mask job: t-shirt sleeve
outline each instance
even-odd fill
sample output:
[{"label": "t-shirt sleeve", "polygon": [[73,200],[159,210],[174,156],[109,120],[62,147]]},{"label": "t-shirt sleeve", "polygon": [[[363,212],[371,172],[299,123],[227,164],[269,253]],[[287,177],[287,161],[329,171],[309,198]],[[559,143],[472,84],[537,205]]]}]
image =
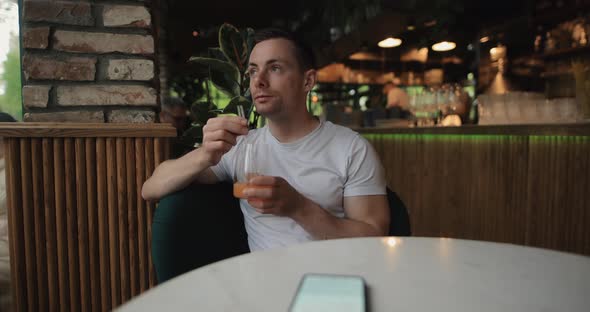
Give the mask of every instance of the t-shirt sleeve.
[{"label": "t-shirt sleeve", "polygon": [[375,195],[386,195],[386,185],[384,169],[377,154],[369,142],[358,134],[353,141],[351,147],[351,151],[349,155],[347,170],[347,179],[344,188],[344,197],[352,196]]}]

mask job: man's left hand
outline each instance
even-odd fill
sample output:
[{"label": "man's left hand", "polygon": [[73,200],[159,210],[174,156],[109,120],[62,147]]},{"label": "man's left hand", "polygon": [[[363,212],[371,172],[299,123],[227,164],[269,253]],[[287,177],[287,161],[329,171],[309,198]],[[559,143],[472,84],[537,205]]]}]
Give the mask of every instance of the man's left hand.
[{"label": "man's left hand", "polygon": [[264,176],[255,176],[248,181],[251,186],[246,188],[245,193],[248,199],[248,203],[258,212],[264,214],[271,214],[289,217],[296,213],[298,208],[305,204],[306,198],[294,189],[287,181],[280,177]]}]

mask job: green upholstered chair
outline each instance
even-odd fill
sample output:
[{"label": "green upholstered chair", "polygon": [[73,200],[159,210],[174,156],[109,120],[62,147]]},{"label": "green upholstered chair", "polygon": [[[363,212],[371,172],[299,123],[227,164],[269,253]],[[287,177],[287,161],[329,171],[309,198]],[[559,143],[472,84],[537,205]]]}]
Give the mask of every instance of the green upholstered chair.
[{"label": "green upholstered chair", "polygon": [[[193,184],[183,190],[169,195],[162,198],[155,212],[152,230],[152,255],[157,277],[159,283],[199,267],[234,256],[249,252],[242,213],[239,206],[239,202],[232,194],[232,185],[228,183],[223,183],[212,185],[203,185]],[[387,192],[391,215],[390,236],[411,236],[409,214],[404,204],[398,196],[388,188]]]},{"label": "green upholstered chair", "polygon": [[160,201],[155,211],[152,229],[152,257],[159,283],[199,267],[234,256],[249,252],[242,214],[238,200],[232,196],[232,184],[225,183],[210,185],[202,185],[194,184],[182,190],[164,197]]}]

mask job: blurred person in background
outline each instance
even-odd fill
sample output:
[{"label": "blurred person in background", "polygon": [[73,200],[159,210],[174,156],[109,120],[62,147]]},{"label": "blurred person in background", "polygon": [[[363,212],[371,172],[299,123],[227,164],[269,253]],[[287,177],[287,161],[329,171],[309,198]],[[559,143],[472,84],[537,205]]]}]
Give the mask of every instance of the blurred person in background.
[{"label": "blurred person in background", "polygon": [[409,108],[409,98],[407,94],[403,89],[399,88],[399,79],[395,79],[389,82],[384,85],[383,90],[383,94],[386,95],[386,109],[388,112],[389,118],[405,118],[406,115]]}]

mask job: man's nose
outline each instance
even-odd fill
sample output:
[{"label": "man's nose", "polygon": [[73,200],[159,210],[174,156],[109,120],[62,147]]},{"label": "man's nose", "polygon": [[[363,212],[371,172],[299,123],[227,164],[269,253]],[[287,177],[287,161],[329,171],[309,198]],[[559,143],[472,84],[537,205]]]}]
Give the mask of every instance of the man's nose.
[{"label": "man's nose", "polygon": [[263,88],[268,87],[268,82],[267,78],[266,71],[262,70],[254,77],[254,85],[258,88]]}]

